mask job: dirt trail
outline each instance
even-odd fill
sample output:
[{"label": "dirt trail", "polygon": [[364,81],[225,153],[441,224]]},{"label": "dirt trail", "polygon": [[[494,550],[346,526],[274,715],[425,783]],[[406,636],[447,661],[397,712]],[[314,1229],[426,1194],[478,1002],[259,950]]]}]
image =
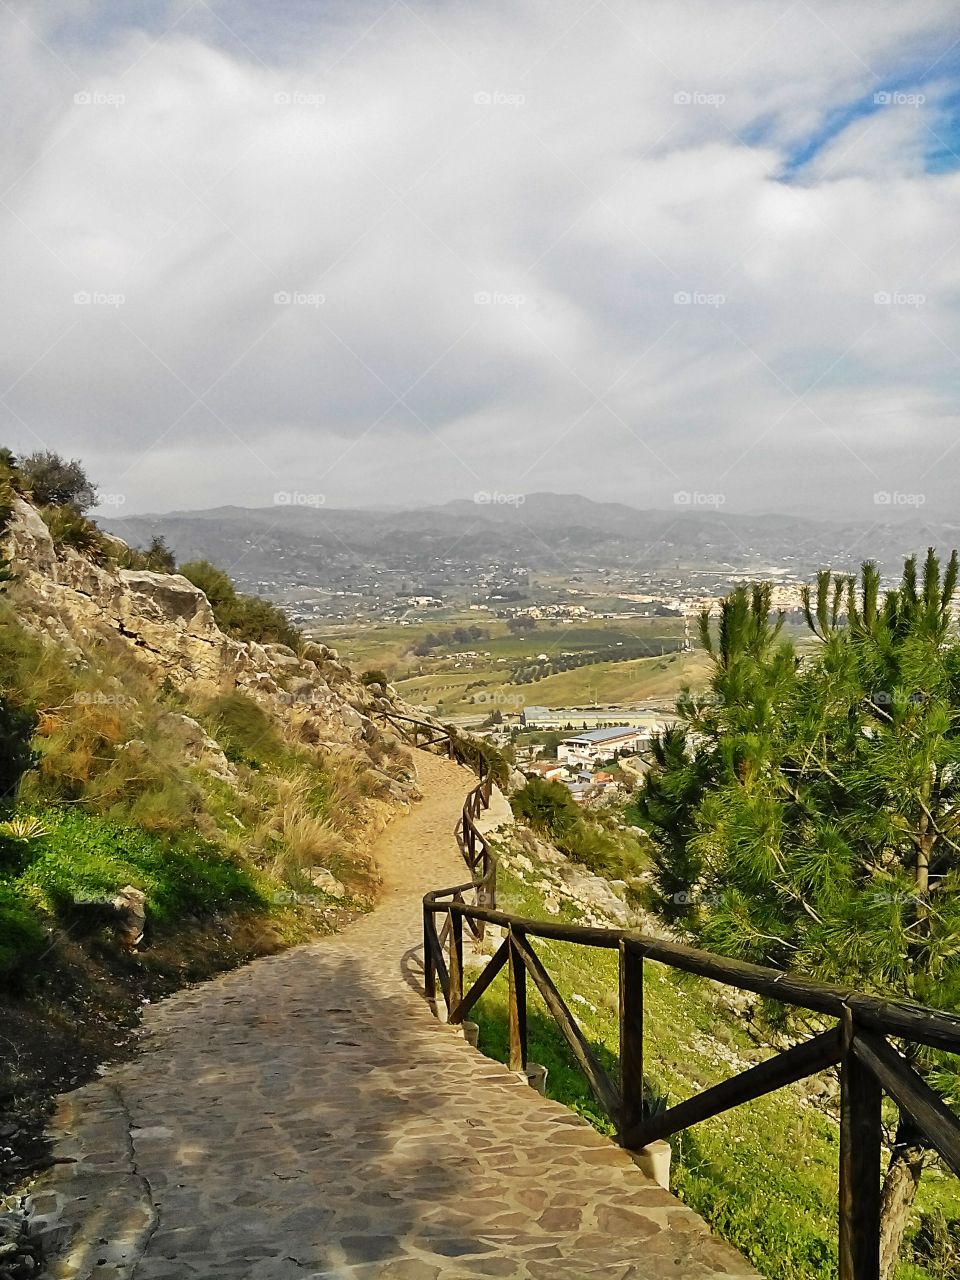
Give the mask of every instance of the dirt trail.
[{"label": "dirt trail", "polygon": [[48,1275],[63,1280],[230,1278],[234,1280],[455,1280],[496,1276],[540,1280],[717,1280],[756,1275],[733,1251],[710,1236],[697,1216],[641,1176],[628,1156],[562,1106],[542,1099],[514,1075],[468,1046],[453,1029],[439,1024],[409,980],[420,971],[421,894],[465,879],[452,830],[472,776],[449,761],[418,755],[425,800],[389,827],[375,847],[385,884],[378,910],[331,938],[261,960],[199,987],[179,993],[148,1011],[142,1055],[62,1100],[58,1154],[77,1163],[59,1166],[36,1202],[71,1241]]}]

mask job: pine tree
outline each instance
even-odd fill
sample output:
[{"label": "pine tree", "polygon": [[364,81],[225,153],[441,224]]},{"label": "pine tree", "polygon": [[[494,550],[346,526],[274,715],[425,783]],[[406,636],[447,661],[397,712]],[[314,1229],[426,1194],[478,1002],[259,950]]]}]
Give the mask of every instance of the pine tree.
[{"label": "pine tree", "polygon": [[[879,573],[872,563],[864,563],[859,580],[824,572],[803,601],[808,625],[820,643],[802,662],[782,632],[782,618],[771,618],[769,588],[737,589],[722,605],[715,637],[708,618],[701,619],[701,635],[714,663],[709,695],[680,700],[681,726],[660,736],[641,795],[640,811],[656,845],[655,874],[662,912],[699,944],[716,951],[954,1010],[960,1005],[960,903],[960,642],[951,616],[959,569],[955,552],[944,572],[931,549],[919,574],[915,559],[907,560],[899,588],[881,595]],[[885,1178],[881,1246],[884,1277],[891,1277],[927,1152],[911,1123],[900,1117]],[[955,1060],[917,1049],[913,1064],[953,1097],[960,1096]]]}]

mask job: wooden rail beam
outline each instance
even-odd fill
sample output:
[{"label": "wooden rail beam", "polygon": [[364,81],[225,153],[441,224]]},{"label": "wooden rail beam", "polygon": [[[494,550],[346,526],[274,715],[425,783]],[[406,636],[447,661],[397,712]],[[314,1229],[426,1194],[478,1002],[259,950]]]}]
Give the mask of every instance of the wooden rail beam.
[{"label": "wooden rail beam", "polygon": [[618,1089],[609,1078],[538,957],[523,934],[514,932],[514,945],[523,963],[539,990],[585,1075],[597,1100],[614,1123],[618,1122],[621,1111],[621,1102]]},{"label": "wooden rail beam", "polygon": [[509,938],[504,940],[457,1007],[451,1013],[449,1019],[450,1023],[458,1023],[462,1021],[482,996],[508,960],[509,948]]},{"label": "wooden rail beam", "polygon": [[841,1056],[839,1032],[834,1028],[801,1043],[658,1114],[644,1118],[623,1136],[623,1145],[636,1148],[672,1134],[836,1064]]},{"label": "wooden rail beam", "polygon": [[461,1005],[463,1000],[463,938],[462,933],[463,917],[459,915],[455,917],[448,911],[448,920],[450,933],[449,964],[449,982],[447,1006],[450,1013]]},{"label": "wooden rail beam", "polygon": [[853,1036],[852,1052],[871,1072],[903,1111],[908,1113],[944,1161],[956,1175],[960,1176],[960,1121],[956,1115],[906,1060],[884,1038],[860,1030]]},{"label": "wooden rail beam", "polygon": [[436,973],[433,950],[431,943],[431,936],[435,931],[434,918],[432,912],[424,908],[423,915],[423,952],[424,974],[424,991],[427,999],[433,1001],[436,997]]}]

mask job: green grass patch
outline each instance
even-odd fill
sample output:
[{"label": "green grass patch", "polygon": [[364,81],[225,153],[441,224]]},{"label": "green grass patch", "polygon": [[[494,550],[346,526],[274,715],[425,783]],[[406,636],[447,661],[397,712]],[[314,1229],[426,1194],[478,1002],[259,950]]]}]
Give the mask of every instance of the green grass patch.
[{"label": "green grass patch", "polygon": [[48,834],[24,844],[12,877],[2,882],[6,891],[59,920],[71,916],[78,904],[111,897],[128,884],[145,892],[148,916],[157,922],[172,923],[187,916],[204,916],[234,906],[267,906],[256,875],[223,854],[216,846],[194,833],[168,838],[127,826],[76,809],[68,811],[45,810],[40,816]]}]

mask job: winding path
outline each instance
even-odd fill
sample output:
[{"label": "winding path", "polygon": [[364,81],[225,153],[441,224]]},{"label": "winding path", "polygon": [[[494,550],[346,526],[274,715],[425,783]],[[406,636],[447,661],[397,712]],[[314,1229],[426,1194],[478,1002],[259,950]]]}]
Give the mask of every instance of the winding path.
[{"label": "winding path", "polygon": [[337,936],[270,957],[168,999],[146,1012],[143,1053],[61,1100],[56,1154],[77,1160],[58,1167],[33,1199],[63,1249],[47,1274],[60,1280],[231,1278],[265,1280],[450,1280],[494,1276],[550,1280],[645,1280],[753,1277],[756,1273],[673,1197],[643,1178],[627,1155],[563,1107],[548,1101],[436,1020],[414,986],[419,965],[420,900],[426,889],[462,880],[464,871],[451,830],[474,776],[447,760],[418,755],[426,799],[387,829],[375,848],[385,885],[380,907]]}]

